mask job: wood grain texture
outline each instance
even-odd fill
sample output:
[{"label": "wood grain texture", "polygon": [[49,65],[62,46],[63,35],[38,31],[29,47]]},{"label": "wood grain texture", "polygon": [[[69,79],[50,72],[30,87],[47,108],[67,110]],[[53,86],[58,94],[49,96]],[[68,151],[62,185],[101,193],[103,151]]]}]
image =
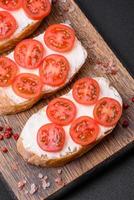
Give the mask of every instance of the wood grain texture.
[{"label": "wood grain texture", "polygon": [[[67,92],[75,81],[77,79],[84,76],[103,76],[108,77],[112,85],[114,85],[121,95],[124,101],[128,101],[134,94],[134,81],[133,79],[119,61],[92,25],[80,10],[73,0],[68,0],[67,3],[69,3],[75,8],[70,12],[65,12],[66,8],[66,3],[62,3],[60,2],[54,6],[52,14],[44,21],[41,28],[35,33],[37,34],[43,29],[47,27],[50,24],[62,22],[65,22],[65,20],[70,20],[73,27],[76,31],[77,36],[82,42],[88,52],[88,57],[87,61],[75,79],[73,79],[72,83],[56,94],[40,102],[31,109],[25,112],[16,115],[1,117],[0,120],[1,125],[6,123],[10,125],[14,128],[14,131],[21,132],[22,128],[30,116],[44,106],[53,98],[61,95]],[[21,157],[17,154],[16,147],[16,142],[12,140],[1,142],[1,146],[7,145],[9,149],[9,153],[4,155],[0,152],[0,171],[7,182],[12,189],[16,196],[20,200],[38,200],[45,199],[57,191],[62,188],[62,186],[58,186],[54,183],[54,179],[58,176],[57,173],[57,169],[50,168],[46,169],[36,168],[38,167],[31,166],[24,162]],[[123,115],[118,125],[113,132],[113,133],[91,150],[87,154],[63,167],[63,171],[62,176],[64,180],[65,184],[67,184],[71,182],[103,161],[130,143],[134,141],[134,122],[133,124],[134,116],[134,103],[130,109],[126,110]],[[95,70],[95,64],[98,59],[104,62],[107,62],[111,59],[113,59],[118,69],[118,73],[115,75],[107,75],[100,69]],[[34,182],[36,185],[40,186],[39,190],[36,194],[32,195],[24,193],[24,190],[18,192],[17,186],[17,182],[25,178],[27,181],[25,188],[29,190],[30,184]],[[46,190],[42,189],[40,180],[37,178],[39,171],[43,174],[47,174],[51,183],[51,187]],[[122,128],[121,123],[124,116],[128,118],[130,122],[130,126],[126,129]],[[12,168],[16,160],[18,163],[18,170],[15,172]],[[96,41],[95,45],[93,45],[93,41]]]}]

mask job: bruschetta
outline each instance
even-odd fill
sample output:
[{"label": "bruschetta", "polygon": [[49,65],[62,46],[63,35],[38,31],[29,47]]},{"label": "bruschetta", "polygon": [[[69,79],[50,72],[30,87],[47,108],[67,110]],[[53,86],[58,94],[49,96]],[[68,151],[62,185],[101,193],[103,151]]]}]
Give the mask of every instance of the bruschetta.
[{"label": "bruschetta", "polygon": [[0,0],[0,53],[2,53],[12,48],[20,41],[28,36],[32,33],[33,33],[35,29],[39,26],[42,20],[47,16],[48,16],[51,10],[51,0],[30,0],[32,1],[26,0]]},{"label": "bruschetta", "polygon": [[111,86],[108,80],[102,77],[97,77],[93,78],[87,77],[79,80],[75,83],[71,91],[63,96],[53,99],[48,105],[37,112],[30,117],[23,129],[19,139],[17,143],[17,150],[24,160],[31,164],[44,167],[54,167],[63,165],[69,162],[82,155],[88,151],[93,147],[113,130],[121,116],[122,112],[122,99],[121,97],[115,88]]},{"label": "bruschetta", "polygon": [[43,97],[46,97],[51,94],[58,90],[67,84],[73,77],[77,73],[84,63],[87,57],[87,53],[85,49],[75,35],[75,31],[69,26],[64,24],[54,24],[47,28],[45,32],[39,35],[32,39],[26,39],[20,42],[12,52],[6,56],[1,56],[0,59],[0,114],[11,114],[23,111],[29,108],[39,100]]}]

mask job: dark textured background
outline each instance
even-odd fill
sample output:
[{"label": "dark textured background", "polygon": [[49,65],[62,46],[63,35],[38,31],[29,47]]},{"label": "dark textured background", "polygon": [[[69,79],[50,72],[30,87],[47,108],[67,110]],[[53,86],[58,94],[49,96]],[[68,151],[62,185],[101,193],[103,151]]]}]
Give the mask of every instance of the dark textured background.
[{"label": "dark textured background", "polygon": [[[129,147],[124,150],[119,154],[105,162],[96,168],[92,173],[90,172],[74,183],[69,186],[64,192],[62,191],[56,196],[52,199],[77,200],[134,200],[134,145],[130,145]],[[100,33],[117,56],[132,75],[134,75],[134,69],[133,65],[134,61],[134,1],[132,0],[77,0],[78,3],[87,16],[96,28]],[[0,200],[12,200],[11,196],[9,196],[10,192],[8,192],[6,184],[2,181],[0,184]],[[129,88],[129,82],[128,85]]]}]

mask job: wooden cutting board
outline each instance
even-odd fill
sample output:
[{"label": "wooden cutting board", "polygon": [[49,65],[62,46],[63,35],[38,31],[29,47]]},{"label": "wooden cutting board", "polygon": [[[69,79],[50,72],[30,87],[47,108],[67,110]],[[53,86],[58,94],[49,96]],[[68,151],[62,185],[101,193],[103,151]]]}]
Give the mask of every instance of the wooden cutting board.
[{"label": "wooden cutting board", "polygon": [[[117,89],[120,93],[124,101],[129,101],[134,94],[134,80],[122,65],[89,21],[78,7],[73,0],[69,0],[63,3],[59,0],[59,3],[54,5],[52,13],[48,18],[44,20],[41,28],[35,33],[38,34],[45,28],[50,24],[56,23],[63,22],[70,20],[71,24],[76,31],[77,36],[82,42],[88,52],[88,58],[85,64],[77,76],[72,82],[72,83],[56,94],[47,99],[42,101],[29,110],[16,115],[0,117],[0,123],[3,124],[7,123],[13,127],[15,132],[21,132],[22,129],[28,118],[34,113],[47,104],[50,100],[56,96],[60,96],[70,90],[71,84],[75,82],[75,80],[81,77],[89,75],[90,76],[103,76],[108,77],[111,82]],[[20,200],[36,200],[45,199],[50,196],[63,187],[59,185],[55,184],[54,179],[58,176],[57,169],[51,168],[47,169],[43,169],[31,166],[24,162],[21,157],[17,154],[16,147],[16,142],[12,140],[1,142],[1,146],[7,145],[9,149],[9,153],[6,154],[0,153],[0,171],[17,198]],[[125,111],[120,122],[115,129],[112,134],[108,136],[105,140],[100,143],[88,153],[80,158],[63,167],[62,170],[62,176],[66,186],[68,184],[71,182],[93,168],[97,165],[117,152],[130,143],[134,141],[134,103],[132,103],[131,107]],[[118,70],[117,75],[105,74],[105,67],[96,67],[96,63],[98,63],[98,61],[103,63],[111,65],[114,63]],[[39,171],[43,174],[48,176],[51,183],[51,187],[44,191],[41,186],[41,182],[38,177]],[[25,189],[29,190],[31,182],[39,186],[39,190],[35,195],[25,194]],[[23,179],[28,180],[25,187],[22,191],[18,191],[17,186],[18,182]],[[122,128],[122,121],[125,117],[129,120],[130,124],[128,128]],[[19,163],[18,164],[18,170],[15,170],[14,167],[15,162]],[[71,4],[68,12],[68,4]]]}]

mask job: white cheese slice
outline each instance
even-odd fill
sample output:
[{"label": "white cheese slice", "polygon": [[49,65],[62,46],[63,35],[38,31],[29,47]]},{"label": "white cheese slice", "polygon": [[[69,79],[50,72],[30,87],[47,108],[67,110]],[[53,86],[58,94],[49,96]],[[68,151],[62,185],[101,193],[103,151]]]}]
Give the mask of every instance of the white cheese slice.
[{"label": "white cheese slice", "polygon": [[[36,138],[37,138],[37,133],[41,126],[51,122],[50,121],[46,114],[46,107],[45,107],[35,114],[32,115],[27,122],[21,134],[22,141],[25,149],[39,156],[46,156],[46,154],[49,159],[59,158],[69,153],[80,149],[81,145],[75,143],[70,136],[69,132],[70,126],[71,125],[65,126],[64,125],[64,129],[66,133],[66,139],[64,147],[60,152],[52,153],[44,151],[38,146]],[[117,100],[122,106],[122,100],[119,94],[116,89],[110,86],[108,80],[102,77],[97,77],[99,78],[95,78],[98,82],[100,86],[100,97],[98,98],[106,97],[110,97]],[[77,114],[76,118],[80,117],[81,116],[88,116],[93,118],[93,113],[94,105],[92,106],[87,106],[79,104],[73,99],[72,94],[72,89],[69,93],[63,96],[64,97],[74,102],[77,108]],[[108,127],[100,126],[100,133],[98,137],[98,139],[103,135],[109,130],[110,130],[115,127]]]}]

